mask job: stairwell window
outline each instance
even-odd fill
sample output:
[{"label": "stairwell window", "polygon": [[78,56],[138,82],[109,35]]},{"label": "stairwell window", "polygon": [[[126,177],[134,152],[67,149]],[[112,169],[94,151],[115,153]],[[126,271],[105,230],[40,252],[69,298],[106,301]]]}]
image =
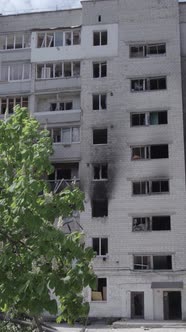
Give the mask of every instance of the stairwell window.
[{"label": "stairwell window", "polygon": [[158,90],[166,90],[167,88],[167,86],[166,77],[153,77],[151,78],[146,78],[132,79],[131,82],[131,92],[149,91]]},{"label": "stairwell window", "polygon": [[132,182],[132,191],[133,195],[147,195],[160,194],[164,194],[169,193],[169,180],[165,179],[167,180],[156,180],[138,181]]},{"label": "stairwell window", "polygon": [[92,247],[94,252],[96,252],[96,255],[99,256],[106,256],[108,253],[108,238],[102,238],[96,237],[98,238],[93,238],[92,241]]},{"label": "stairwell window", "polygon": [[106,77],[107,75],[107,62],[96,62],[94,63],[93,64],[93,78],[97,78]]},{"label": "stairwell window", "polygon": [[106,110],[107,108],[107,94],[103,93],[105,94],[93,94],[92,99],[92,104],[93,110]]},{"label": "stairwell window", "polygon": [[108,41],[108,34],[106,30],[102,31],[94,31],[93,34],[93,46],[102,46],[107,45]]},{"label": "stairwell window", "polygon": [[108,165],[106,164],[97,164],[93,166],[93,179],[96,180],[107,180],[108,178]]}]

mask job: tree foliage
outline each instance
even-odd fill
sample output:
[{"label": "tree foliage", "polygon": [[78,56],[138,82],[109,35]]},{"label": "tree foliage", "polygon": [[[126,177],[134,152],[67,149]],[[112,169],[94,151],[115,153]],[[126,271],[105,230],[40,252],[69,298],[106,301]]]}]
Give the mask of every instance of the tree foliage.
[{"label": "tree foliage", "polygon": [[[72,323],[77,318],[86,314],[88,310],[88,304],[84,302],[82,295],[83,288],[94,283],[94,275],[90,265],[93,255],[92,249],[84,247],[83,243],[82,234],[77,232],[66,234],[54,226],[55,219],[70,216],[74,210],[83,210],[83,194],[77,187],[65,189],[59,193],[52,193],[44,177],[52,173],[52,168],[49,158],[52,153],[52,143],[47,130],[41,130],[39,123],[35,119],[30,117],[27,111],[17,106],[13,115],[0,123],[0,241],[1,245],[0,262],[0,303],[1,311],[18,314],[23,313],[36,318],[45,311],[55,316],[60,312],[60,318]],[[51,293],[55,294],[59,301],[51,297]]]}]

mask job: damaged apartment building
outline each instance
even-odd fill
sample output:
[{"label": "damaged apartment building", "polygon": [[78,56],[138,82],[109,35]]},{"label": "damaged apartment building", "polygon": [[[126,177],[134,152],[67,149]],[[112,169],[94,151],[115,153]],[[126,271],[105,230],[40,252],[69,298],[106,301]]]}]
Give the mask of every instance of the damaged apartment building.
[{"label": "damaged apartment building", "polygon": [[85,210],[78,219],[86,235],[86,246],[92,246],[96,254],[93,264],[97,279],[97,289],[85,289],[85,297],[90,303],[90,317],[118,317],[153,320],[186,319],[186,198],[182,90],[184,106],[186,103],[186,97],[184,93],[186,76],[186,3],[178,4],[177,0],[84,0],[81,8],[73,9],[0,16],[0,112],[2,118],[6,110],[11,114],[16,104],[28,107],[31,113],[50,131],[53,141],[54,153],[51,160],[56,170],[48,179],[53,189],[63,178],[67,184],[74,180],[85,193]]}]

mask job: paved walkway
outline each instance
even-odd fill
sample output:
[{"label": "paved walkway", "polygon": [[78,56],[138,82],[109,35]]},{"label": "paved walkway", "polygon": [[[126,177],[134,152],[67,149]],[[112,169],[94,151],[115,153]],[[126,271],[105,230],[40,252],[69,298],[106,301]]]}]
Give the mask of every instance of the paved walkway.
[{"label": "paved walkway", "polygon": [[[103,323],[93,323],[86,328],[86,332],[115,332],[116,330],[120,330],[117,332],[141,332],[145,331],[154,332],[186,332],[186,322],[175,322],[177,321],[172,322],[168,321],[166,322],[144,321],[119,321],[117,322],[116,322],[112,325],[106,325]],[[51,324],[55,330],[53,331],[60,332],[85,332],[83,328],[83,326],[77,325],[73,326],[75,327],[70,327],[66,324]]]}]

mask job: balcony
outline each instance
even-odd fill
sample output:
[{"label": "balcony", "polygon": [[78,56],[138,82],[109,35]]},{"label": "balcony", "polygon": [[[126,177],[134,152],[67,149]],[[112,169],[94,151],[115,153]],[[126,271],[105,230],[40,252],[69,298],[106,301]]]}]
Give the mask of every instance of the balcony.
[{"label": "balcony", "polygon": [[50,112],[52,111],[40,112],[35,112],[34,114],[36,118],[41,124],[45,124],[47,123],[51,124],[62,123],[76,122],[80,122],[81,118],[81,110],[79,109],[75,110],[61,111]]},{"label": "balcony", "polygon": [[47,182],[52,191],[57,192],[59,192],[65,188],[68,187],[72,188],[74,186],[79,186],[79,164],[77,163],[56,163],[52,165],[54,166],[54,171],[53,173],[49,175]]},{"label": "balcony", "polygon": [[75,90],[80,90],[81,86],[81,78],[79,77],[67,77],[69,78],[64,78],[46,79],[40,79],[35,81],[35,91],[38,92],[47,91],[52,92],[50,91],[55,91],[55,92],[68,89]]}]

